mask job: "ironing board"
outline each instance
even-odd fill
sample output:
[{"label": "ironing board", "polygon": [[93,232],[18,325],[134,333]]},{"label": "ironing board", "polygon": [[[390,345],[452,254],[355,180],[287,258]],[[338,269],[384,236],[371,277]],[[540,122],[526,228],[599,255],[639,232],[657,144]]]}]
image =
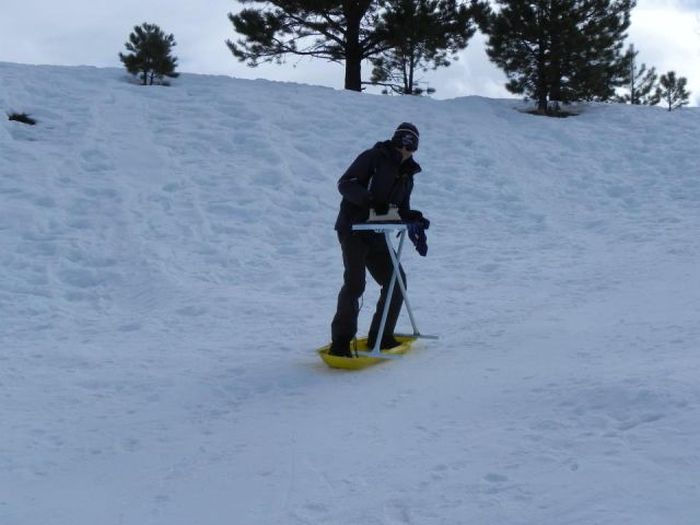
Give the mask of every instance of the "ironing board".
[{"label": "ironing board", "polygon": [[[400,274],[400,259],[408,227],[404,222],[369,222],[367,223],[355,224],[351,227],[355,231],[373,231],[377,233],[383,233],[388,250],[394,268],[384,306],[379,329],[374,346],[370,352],[358,351],[364,356],[388,359],[400,357],[401,354],[390,354],[380,351],[380,346],[385,327],[392,296],[396,283],[398,282],[413,330],[413,334],[394,334],[400,337],[434,339],[438,339],[438,336],[424,335],[419,332],[407,294],[406,286]],[[398,232],[399,240],[398,247],[395,251],[391,238],[392,234]]]}]

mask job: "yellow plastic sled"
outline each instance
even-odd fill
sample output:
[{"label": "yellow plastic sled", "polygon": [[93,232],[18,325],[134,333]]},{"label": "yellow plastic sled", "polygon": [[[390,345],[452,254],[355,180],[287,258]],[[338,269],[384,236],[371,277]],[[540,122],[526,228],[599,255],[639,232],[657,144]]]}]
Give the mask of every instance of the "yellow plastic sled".
[{"label": "yellow plastic sled", "polygon": [[[352,370],[359,370],[389,359],[406,353],[411,347],[416,338],[411,336],[395,336],[396,340],[400,342],[400,345],[388,350],[382,350],[381,353],[387,356],[387,358],[371,356],[361,353],[372,351],[367,345],[367,338],[360,338],[356,340],[356,349],[359,353],[357,357],[349,358],[329,355],[330,344],[323,347],[317,350],[321,358],[329,367],[334,368]],[[351,344],[351,348],[355,348]]]}]

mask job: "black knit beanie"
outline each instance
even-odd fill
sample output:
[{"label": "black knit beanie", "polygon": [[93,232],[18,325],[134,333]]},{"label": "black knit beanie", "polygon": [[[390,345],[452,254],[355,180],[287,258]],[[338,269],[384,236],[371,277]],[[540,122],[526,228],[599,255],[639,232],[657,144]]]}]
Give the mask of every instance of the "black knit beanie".
[{"label": "black knit beanie", "polygon": [[402,122],[396,129],[392,138],[392,143],[398,147],[405,147],[410,151],[415,151],[418,149],[419,139],[419,133],[417,127],[413,124],[409,122]]}]

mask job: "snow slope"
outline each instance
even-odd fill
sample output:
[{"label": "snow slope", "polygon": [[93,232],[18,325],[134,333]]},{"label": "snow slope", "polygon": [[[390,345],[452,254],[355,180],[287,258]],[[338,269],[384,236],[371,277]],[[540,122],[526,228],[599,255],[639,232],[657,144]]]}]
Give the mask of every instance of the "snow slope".
[{"label": "snow slope", "polygon": [[[289,84],[183,74],[171,87],[142,88],[127,81],[121,70],[0,64],[0,109],[28,112],[40,121],[35,128],[4,120],[0,128],[0,517],[1,525],[428,524],[696,524],[700,522],[700,236],[700,111],[590,104],[574,119],[543,119],[514,110],[520,102],[472,97],[445,101],[374,96]],[[414,121],[423,133],[413,205],[432,219],[426,259],[409,248],[404,259],[411,299],[420,329],[442,339],[421,343],[403,359],[354,374],[326,369],[312,349],[326,343],[342,271],[333,225],[339,201],[335,182],[358,152],[385,137],[403,120]],[[378,292],[369,280],[360,325],[366,330]]]}]

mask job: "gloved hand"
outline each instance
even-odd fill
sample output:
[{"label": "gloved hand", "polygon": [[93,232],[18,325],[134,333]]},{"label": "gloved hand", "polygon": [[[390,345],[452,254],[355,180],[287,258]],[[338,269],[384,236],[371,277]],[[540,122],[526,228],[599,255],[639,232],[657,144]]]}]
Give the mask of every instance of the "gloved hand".
[{"label": "gloved hand", "polygon": [[378,201],[371,197],[370,202],[370,207],[374,209],[375,213],[378,215],[384,215],[388,213],[389,209],[389,203],[386,201]]},{"label": "gloved hand", "polygon": [[402,213],[401,216],[402,220],[406,222],[420,224],[423,229],[426,230],[430,227],[430,221],[422,215],[424,214],[418,210],[409,210]]},{"label": "gloved hand", "polygon": [[428,251],[427,240],[425,229],[419,221],[409,222],[407,226],[409,238],[418,252],[422,256],[426,256]]}]

